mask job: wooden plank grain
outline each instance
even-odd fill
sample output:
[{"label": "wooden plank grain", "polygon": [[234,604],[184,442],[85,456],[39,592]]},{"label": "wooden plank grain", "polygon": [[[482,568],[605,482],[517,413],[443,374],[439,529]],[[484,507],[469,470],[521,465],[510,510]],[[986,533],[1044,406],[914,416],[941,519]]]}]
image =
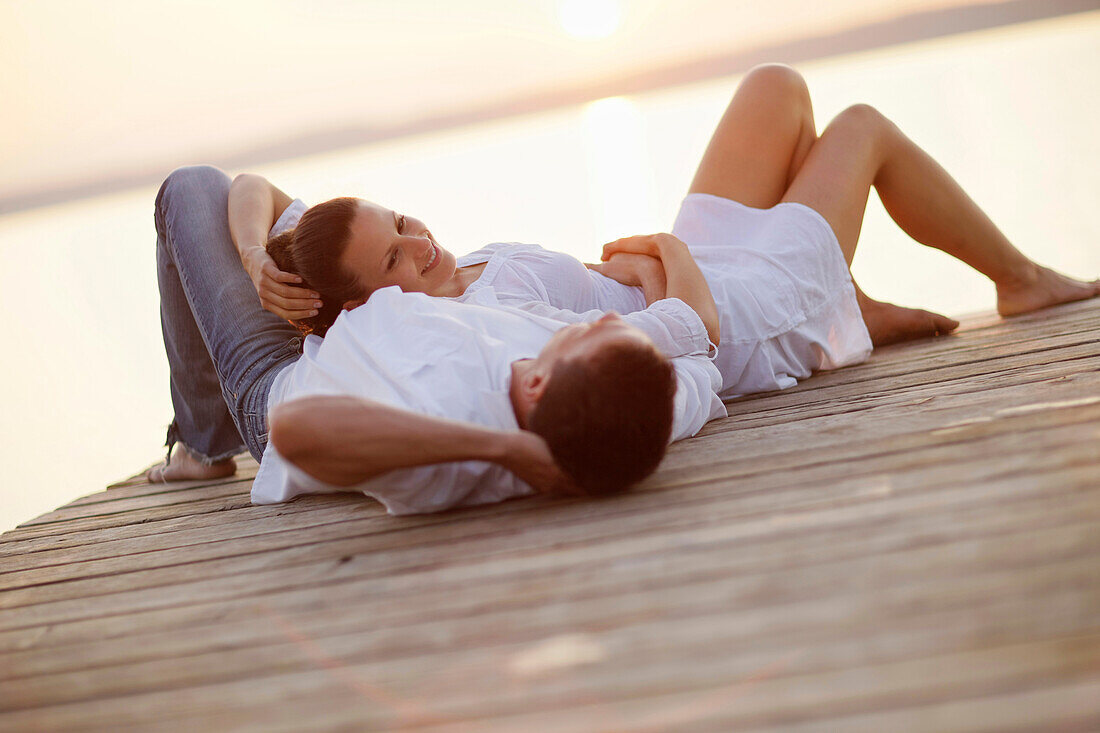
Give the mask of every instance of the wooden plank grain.
[{"label": "wooden plank grain", "polygon": [[[380,563],[386,574],[367,577],[364,569],[378,564],[375,555],[329,564],[327,575],[310,568],[254,573],[254,577],[192,582],[161,588],[156,597],[135,591],[27,607],[28,615],[18,608],[3,611],[7,626],[26,627],[32,644],[41,641],[33,629],[45,623],[54,637],[64,631],[63,621],[95,620],[86,626],[96,638],[133,632],[140,612],[167,609],[164,620],[170,627],[187,626],[190,605],[196,605],[197,620],[216,618],[237,606],[246,616],[255,601],[275,603],[287,593],[311,606],[320,596],[333,603],[339,597],[377,615],[376,603],[392,603],[399,614],[407,615],[410,597],[430,610],[455,601],[454,595],[476,578],[482,595],[473,602],[493,604],[532,592],[532,588],[572,576],[574,584],[599,568],[639,566],[639,559],[670,553],[668,562],[685,561],[672,576],[694,577],[691,562],[708,568],[706,550],[718,543],[717,572],[723,574],[757,561],[811,564],[881,542],[901,542],[903,548],[930,532],[932,537],[952,537],[950,528],[957,525],[966,536],[1007,522],[1039,531],[1050,522],[1082,521],[1096,523],[1096,503],[1089,494],[1072,493],[1058,503],[1059,512],[1042,510],[1051,503],[1040,494],[1020,504],[1003,496],[1007,492],[991,486],[990,495],[1002,495],[1002,511],[990,517],[976,500],[968,511],[957,505],[928,499],[925,506],[940,508],[938,512],[912,513],[911,505],[894,507],[887,522],[882,514],[869,515],[858,506],[814,513],[809,523],[795,515],[780,518],[769,516],[733,526],[683,528],[680,532],[657,537],[611,539],[594,547],[583,544],[549,554],[489,556],[484,560],[427,567],[412,565],[395,575],[392,560]],[[109,617],[120,614],[128,616],[115,624]],[[1027,547],[1004,549],[1027,554]],[[853,536],[852,521],[863,531]],[[687,548],[701,548],[701,559]],[[1019,484],[1030,485],[1031,478],[1023,477]],[[885,533],[883,540],[876,540],[876,533]]]},{"label": "wooden plank grain", "polygon": [[[103,527],[122,526],[132,523],[141,523],[177,517],[182,513],[203,513],[239,509],[261,513],[264,508],[251,507],[246,492],[238,496],[181,504],[177,508],[165,507],[143,508],[124,513],[69,519],[66,526],[74,531]],[[688,454],[701,458],[695,464],[706,463],[712,454],[707,451],[707,441],[702,439],[736,428],[737,426],[723,427],[732,424],[730,420],[714,422],[714,427],[693,440]],[[910,415],[895,417],[884,415],[878,426],[880,432],[883,427],[892,427],[894,432],[905,426],[903,419],[916,419]],[[36,538],[59,531],[57,527],[47,526],[43,528],[33,526],[26,528],[26,532],[17,538]],[[670,451],[670,462],[674,461],[676,456],[685,453],[679,448],[684,444],[675,444]],[[1026,429],[1026,423],[1014,422],[1005,424],[1005,429],[1019,428]],[[1016,385],[1017,389],[1029,392],[1034,392],[1034,385]],[[953,398],[944,396],[940,404],[947,404]],[[281,511],[298,511],[293,504]],[[738,434],[738,441],[743,442],[744,432]],[[825,442],[836,439],[824,434]],[[798,429],[805,430],[804,424]]]},{"label": "wooden plank grain", "polygon": [[[109,638],[121,634],[132,634],[137,627],[155,633],[165,630],[189,628],[196,622],[208,621],[212,616],[219,619],[232,618],[240,614],[230,609],[247,607],[250,600],[246,597],[238,601],[205,603],[191,597],[192,606],[174,606],[163,612],[127,609],[122,618],[112,616],[40,627],[45,635],[33,628],[0,636],[9,649],[39,646],[44,643],[73,643],[86,635],[91,638]],[[872,533],[866,535],[859,546],[880,552],[896,550],[898,546],[918,545],[932,538],[939,540],[952,536],[938,515],[916,515],[900,525],[894,523],[889,527],[899,534],[879,536]],[[788,561],[804,563],[834,557],[836,552],[850,552],[852,538],[842,533],[810,542],[814,536],[800,532],[797,546],[785,549],[781,555]],[[1006,526],[1006,516],[986,517],[979,512],[975,514],[979,523],[962,525],[967,536],[1019,525],[1036,529],[1048,522],[1059,520],[1055,514],[1047,513],[1039,524],[1026,515]],[[363,595],[372,595],[370,581],[359,576],[342,585],[326,586],[323,591],[324,597],[349,603],[360,604],[367,600]],[[710,546],[696,535],[694,544],[679,544],[669,559],[685,558],[685,565],[675,572],[690,578],[695,570],[707,566],[703,559],[683,554],[687,548]],[[302,590],[276,591],[276,596],[265,595],[266,602],[286,603],[289,598],[297,598],[308,606],[313,604],[316,591]],[[735,564],[720,558],[720,566],[730,568],[753,557],[742,549]],[[955,511],[952,518],[956,527],[967,514]],[[630,562],[640,570],[647,566],[638,562],[647,555],[640,555]],[[760,546],[766,557],[773,552],[771,542]],[[885,498],[878,488],[881,484],[870,485],[872,495]],[[592,565],[589,557],[586,562],[578,558],[576,568]],[[710,543],[717,541],[720,549],[727,540],[711,538]],[[387,597],[395,596],[396,588],[389,588]],[[617,559],[610,557],[610,567],[616,567]],[[739,537],[735,535],[731,542],[739,542]],[[779,525],[789,524],[789,519]]]},{"label": "wooden plank grain", "polygon": [[[38,583],[50,583],[69,578],[79,578],[82,572],[92,576],[86,581],[77,581],[64,587],[47,587],[31,593],[44,600],[57,597],[56,592],[98,595],[114,588],[129,589],[132,582],[140,583],[140,568],[117,579],[101,576],[130,570],[132,560],[128,558],[107,558],[102,561],[61,565],[50,565],[38,570],[17,571],[0,574],[0,587],[9,590],[0,596],[0,609],[26,604],[19,600],[29,593],[11,592],[12,588],[22,588]],[[394,545],[372,543],[353,526],[342,525],[334,525],[330,530],[337,533],[335,537],[322,535],[311,537],[307,548],[286,547],[280,537],[267,535],[257,538],[252,546],[248,546],[249,539],[235,539],[230,542],[231,546],[245,545],[239,552],[244,555],[271,549],[297,562],[308,562],[310,558],[341,557],[346,551],[370,552],[377,553],[382,550],[393,549]],[[170,556],[163,563],[168,566],[185,566],[181,572],[202,573],[206,577],[210,577],[210,569],[224,566],[225,570],[214,575],[245,572],[256,564],[244,557],[241,562],[210,560],[210,556],[203,557],[200,549],[191,547],[174,550],[144,553],[139,559],[156,563],[156,558],[166,553]],[[1079,452],[1073,452],[1073,443],[1063,445],[1061,453],[1055,451],[1046,453],[1047,459],[1058,459],[1064,455],[1072,463],[1082,460],[1086,461],[1094,455],[1093,441],[1086,439]],[[562,542],[564,531],[552,526],[538,528],[524,534],[523,542],[532,543],[535,532],[548,537],[550,542]],[[668,527],[674,526],[665,511],[646,520],[646,515],[637,515],[631,518]],[[408,542],[409,533],[385,532],[383,541],[397,537],[399,542]],[[280,563],[272,557],[256,558],[256,562],[266,568]],[[467,524],[451,524],[460,533],[469,528]],[[172,553],[183,553],[182,557],[172,560]],[[506,536],[515,536],[515,529],[508,529]],[[433,548],[428,548],[429,555],[437,551]],[[348,541],[340,540],[342,536],[349,536]],[[582,505],[578,510],[583,512],[586,508]],[[636,527],[631,526],[631,531],[637,531]],[[567,531],[575,532],[577,527]],[[220,557],[215,551],[214,558]],[[490,542],[494,541],[490,532]]]},{"label": "wooden plank grain", "polygon": [[[635,665],[628,674],[616,666],[595,664],[576,668],[570,675],[545,678],[526,685],[507,679],[507,661],[492,651],[439,671],[441,680],[430,687],[411,677],[371,677],[369,665],[343,664],[341,676],[322,669],[180,689],[140,693],[119,698],[66,704],[6,713],[0,722],[13,727],[32,723],[71,728],[111,725],[138,725],[175,718],[196,722],[198,710],[206,714],[251,714],[273,706],[308,713],[318,724],[335,723],[311,708],[311,702],[336,711],[371,689],[372,710],[355,710],[361,725],[389,726],[442,719],[459,721],[479,718],[530,715],[532,711],[577,710],[579,700],[597,700],[605,704],[625,699],[650,698],[736,684],[761,673],[760,658],[716,649],[673,674],[665,665]],[[899,706],[902,700],[924,703],[970,697],[1005,689],[1088,680],[1097,651],[1098,635],[1094,633],[1054,638],[817,673],[765,676],[753,685],[753,695],[741,697],[735,709],[726,711],[736,725],[761,724],[781,711],[808,718],[815,709],[821,715],[837,716],[857,710],[881,710]],[[416,721],[408,720],[394,700],[408,701],[421,712]],[[772,656],[763,668],[782,668],[787,659]]]},{"label": "wooden plank grain", "polygon": [[[402,726],[437,729],[634,729],[645,723],[652,729],[889,729],[906,720],[949,721],[963,731],[989,724],[1080,725],[1096,719],[1084,701],[1100,685],[1100,583],[1100,304],[1095,301],[1002,321],[970,319],[958,336],[879,350],[867,364],[814,377],[790,391],[734,401],[729,419],[709,425],[698,439],[673,446],[660,470],[635,493],[606,502],[524,501],[422,518],[392,519],[367,502],[327,496],[279,507],[249,507],[247,472],[230,482],[180,487],[133,486],[83,497],[0,538],[0,728],[279,728]],[[547,639],[578,633],[600,651],[595,660],[557,672],[517,676],[513,662]],[[1061,711],[1023,710],[1038,701],[1062,703]]]},{"label": "wooden plank grain", "polygon": [[[263,525],[259,520],[248,523],[255,534],[237,531],[231,524],[224,533],[215,528],[195,537],[168,536],[159,541],[145,537],[100,543],[84,548],[40,552],[8,559],[0,573],[0,590],[36,584],[247,554],[308,543],[315,544],[343,538],[361,538],[380,531],[390,543],[373,545],[374,550],[416,544],[418,537],[464,541],[488,534],[514,532],[516,528],[502,522],[498,515],[487,517],[453,517],[443,532],[438,524],[394,527],[386,517],[372,517],[362,520],[349,519],[321,525],[309,525],[309,534],[282,527],[280,516]],[[1080,435],[1075,430],[1048,436],[1030,446],[1053,448],[1034,458],[1020,455],[1016,445],[1004,446],[1004,462],[988,463],[985,458],[952,463],[951,477],[969,476],[976,480],[1002,475],[1007,471],[1033,471],[1044,466],[1062,467],[1092,456],[1092,440],[1077,448]],[[663,522],[675,521],[668,513],[678,505],[681,498],[692,503],[714,493],[682,488],[679,492],[649,492],[641,499],[620,505],[606,504],[598,515],[580,503],[551,522],[542,522],[538,528],[525,533],[525,542],[534,542],[536,534],[553,536],[559,523],[592,525],[596,534],[609,513],[637,514],[649,506],[659,510],[662,515],[653,519]],[[787,506],[797,506],[786,494]],[[52,568],[35,573],[25,572],[39,568]],[[825,476],[817,475],[806,478],[819,481]],[[772,491],[782,485],[769,481]],[[933,473],[922,480],[934,481]]]},{"label": "wooden plank grain", "polygon": [[[350,651],[356,643],[369,643],[369,657],[377,662],[396,656],[420,656],[474,645],[543,638],[566,628],[589,632],[631,627],[645,637],[671,622],[695,626],[715,622],[746,636],[738,644],[819,633],[834,639],[847,633],[866,642],[869,631],[898,633],[915,627],[920,633],[940,637],[920,642],[923,649],[937,643],[956,645],[971,637],[985,640],[1024,637],[1040,628],[1049,633],[1071,631],[1091,624],[1100,596],[1100,588],[1072,581],[1062,564],[1047,571],[1033,563],[1012,575],[1012,594],[989,593],[989,582],[981,573],[958,578],[960,588],[943,587],[935,604],[898,601],[896,593],[844,593],[838,586],[817,594],[799,585],[800,596],[731,602],[720,575],[712,574],[705,589],[682,578],[670,587],[604,589],[609,595],[532,602],[521,608],[490,608],[478,615],[447,619],[447,634],[440,634],[441,615],[399,624],[379,624],[371,617],[334,613],[282,613],[271,610],[257,612],[259,621],[273,613],[316,642]],[[196,668],[229,669],[213,661],[214,657],[279,647],[289,641],[278,629],[253,620],[247,624],[222,623],[200,634],[174,629],[147,639],[99,640],[66,649],[64,655],[43,649],[8,654],[0,679],[10,680],[85,669],[94,678],[114,675],[102,667],[127,665],[152,660],[163,660],[174,675],[195,657],[210,658],[211,663],[193,662]],[[1033,557],[1080,556],[1084,550],[1073,538],[1030,535],[1040,548]],[[890,578],[891,590],[905,584],[911,594],[918,574],[899,558],[905,572]],[[776,600],[782,603],[782,614],[773,611]],[[1070,535],[1078,530],[1068,526],[1059,528]],[[652,632],[637,627],[653,624]],[[785,581],[797,585],[798,577]]]},{"label": "wooden plank grain", "polygon": [[[867,594],[864,588],[843,588],[827,598],[804,603],[764,604],[745,610],[729,603],[671,613],[659,605],[648,613],[621,619],[620,604],[603,604],[609,615],[582,629],[623,672],[638,663],[675,666],[681,659],[701,659],[719,649],[734,649],[749,660],[759,656],[799,653],[799,662],[787,671],[800,674],[876,664],[910,657],[916,649],[924,656],[1033,638],[1037,629],[1069,635],[1090,629],[1085,613],[1065,614],[1052,604],[1049,621],[1039,624],[1024,604],[988,604],[982,591],[1005,582],[987,574],[976,574],[970,584],[949,591],[937,604],[897,604],[898,595],[927,596],[928,577],[921,584],[899,580],[880,594]],[[6,681],[0,696],[0,709],[14,710],[289,673],[311,671],[316,661],[303,654],[297,638],[285,638],[272,644],[62,673]],[[444,637],[425,628],[404,627],[399,634],[366,628],[357,633],[309,638],[325,655],[356,666],[373,679],[399,671],[402,678],[415,679],[428,691],[433,684],[450,685],[453,680],[439,669],[472,666],[471,657],[521,656],[525,647],[555,632],[554,626],[514,629],[466,621],[467,634],[458,629]],[[1078,561],[1053,567],[1035,566],[1015,576],[1020,593],[1051,595],[1071,605],[1079,600],[1063,588],[1080,582],[1088,570]],[[936,628],[936,621],[954,624],[950,634]],[[1017,618],[1001,620],[997,611],[1020,614]],[[836,597],[842,589],[849,591],[838,604]],[[484,676],[501,673],[486,669]]]}]

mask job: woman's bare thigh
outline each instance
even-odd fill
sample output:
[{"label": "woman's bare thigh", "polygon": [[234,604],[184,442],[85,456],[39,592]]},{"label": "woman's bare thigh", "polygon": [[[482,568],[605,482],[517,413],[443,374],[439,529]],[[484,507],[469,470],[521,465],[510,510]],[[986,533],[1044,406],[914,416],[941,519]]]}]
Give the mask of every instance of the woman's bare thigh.
[{"label": "woman's bare thigh", "polygon": [[689,192],[710,194],[730,199],[752,207],[769,208],[780,201],[816,137],[813,115],[809,95],[802,77],[791,68],[779,65],[758,66],[748,73],[737,89],[702,158]]},{"label": "woman's bare thigh", "polygon": [[880,165],[881,150],[880,115],[869,107],[857,105],[844,111],[833,120],[812,147],[792,183],[781,199],[785,202],[798,202],[813,208],[827,220],[836,235],[847,262],[851,264],[859,238],[869,193]]}]

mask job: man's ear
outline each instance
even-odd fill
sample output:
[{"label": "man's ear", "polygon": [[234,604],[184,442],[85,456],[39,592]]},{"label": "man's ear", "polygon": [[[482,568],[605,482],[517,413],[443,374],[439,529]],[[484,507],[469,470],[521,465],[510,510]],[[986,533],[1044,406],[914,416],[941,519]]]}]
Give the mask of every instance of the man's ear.
[{"label": "man's ear", "polygon": [[549,381],[550,376],[549,369],[535,363],[532,368],[523,373],[520,379],[520,389],[521,395],[524,401],[532,406],[536,405],[541,398]]},{"label": "man's ear", "polygon": [[343,305],[343,310],[352,310],[362,305],[367,302],[367,297],[362,299],[352,300],[346,301]]}]

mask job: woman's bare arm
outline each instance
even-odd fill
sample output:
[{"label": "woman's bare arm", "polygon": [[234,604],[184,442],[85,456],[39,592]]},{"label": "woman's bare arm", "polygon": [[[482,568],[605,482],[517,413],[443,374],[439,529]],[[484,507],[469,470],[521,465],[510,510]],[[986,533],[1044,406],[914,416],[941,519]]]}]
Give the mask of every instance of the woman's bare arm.
[{"label": "woman's bare arm", "polygon": [[647,306],[667,297],[666,292],[667,285],[664,265],[658,258],[647,255],[621,252],[613,254],[606,262],[595,264],[586,263],[586,267],[624,285],[641,287]]},{"label": "woman's bare arm", "polygon": [[290,321],[314,315],[319,307],[317,293],[297,285],[303,281],[299,276],[281,271],[267,253],[265,246],[270,229],[291,202],[290,197],[261,176],[253,174],[241,174],[235,178],[230,188],[228,204],[228,216],[231,237],[240,255],[243,266],[253,282],[264,308]]},{"label": "woman's bare arm", "polygon": [[720,330],[718,312],[707,282],[685,243],[669,233],[628,237],[604,245],[602,259],[609,260],[617,253],[631,253],[648,255],[659,259],[664,267],[666,284],[665,297],[680,299],[696,311],[703,323],[712,342],[718,344],[720,340]]},{"label": "woman's bare arm", "polygon": [[554,461],[544,441],[537,435],[528,431],[503,431],[453,420],[423,415],[369,400],[347,396],[314,396],[289,401],[271,410],[269,439],[282,456],[316,479],[338,486],[351,486],[396,469],[456,461],[476,460],[495,463],[511,471],[537,490],[548,493],[573,493],[572,485]]}]

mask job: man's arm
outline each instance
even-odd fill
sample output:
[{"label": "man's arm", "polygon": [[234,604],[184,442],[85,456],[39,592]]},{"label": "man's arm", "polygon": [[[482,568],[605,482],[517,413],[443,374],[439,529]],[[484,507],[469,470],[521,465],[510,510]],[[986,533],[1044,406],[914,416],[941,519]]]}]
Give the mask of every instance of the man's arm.
[{"label": "man's arm", "polygon": [[511,471],[538,491],[549,493],[571,493],[570,482],[556,465],[544,441],[536,434],[526,431],[503,431],[453,420],[418,414],[373,401],[347,396],[316,396],[292,400],[271,410],[269,440],[283,457],[313,477],[329,484],[344,487],[354,485],[396,469],[456,461],[484,461],[497,464]]}]

